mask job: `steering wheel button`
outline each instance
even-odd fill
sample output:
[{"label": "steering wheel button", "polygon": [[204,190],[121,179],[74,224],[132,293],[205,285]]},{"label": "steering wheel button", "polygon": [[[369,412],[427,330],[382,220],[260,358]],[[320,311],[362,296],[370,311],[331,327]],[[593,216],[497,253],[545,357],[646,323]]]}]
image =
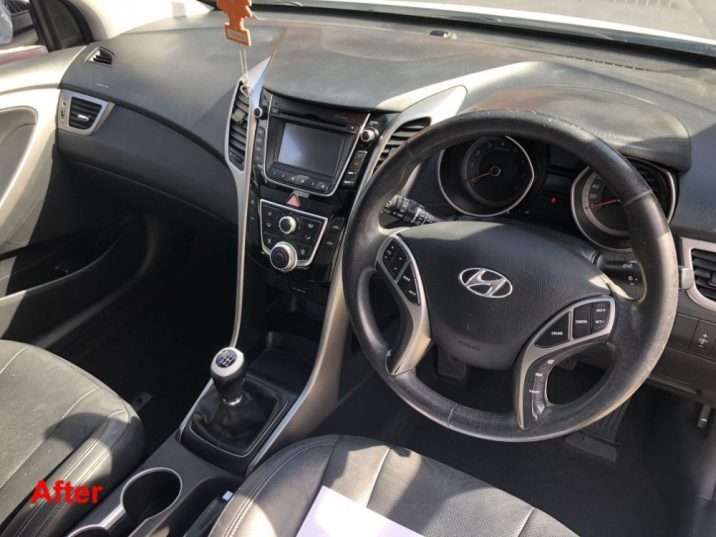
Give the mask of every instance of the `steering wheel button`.
[{"label": "steering wheel button", "polygon": [[398,285],[408,299],[415,304],[419,304],[419,299],[413,271],[411,266],[408,266],[400,278]]},{"label": "steering wheel button", "polygon": [[601,330],[605,328],[608,322],[610,315],[610,304],[607,302],[598,302],[591,305],[591,330],[593,333]]},{"label": "steering wheel button", "polygon": [[591,305],[587,304],[575,308],[574,312],[572,329],[574,338],[580,338],[585,337],[591,334]]},{"label": "steering wheel button", "polygon": [[569,337],[569,313],[566,313],[551,324],[547,329],[538,339],[535,344],[537,347],[552,347],[568,341]]}]

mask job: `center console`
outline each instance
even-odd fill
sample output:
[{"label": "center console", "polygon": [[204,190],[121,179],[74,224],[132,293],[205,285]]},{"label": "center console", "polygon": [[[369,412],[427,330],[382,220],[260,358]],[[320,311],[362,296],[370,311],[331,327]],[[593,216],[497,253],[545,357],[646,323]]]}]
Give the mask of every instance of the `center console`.
[{"label": "center console", "polygon": [[[362,182],[377,160],[376,143],[394,115],[341,110],[279,96],[263,89],[243,96],[239,87],[230,119],[228,160],[237,181],[240,207],[246,207],[245,228],[239,242],[245,253],[239,276],[241,298],[238,305],[241,321],[234,346],[219,351],[208,370],[211,378],[177,432],[80,524],[73,537],[116,537],[160,535],[169,526],[174,534],[204,537],[251,465],[267,455],[285,420],[295,419],[295,408],[310,388],[316,370],[340,372],[340,355],[344,349],[348,318],[336,312],[336,298],[328,299],[345,227]],[[320,366],[328,354],[333,364]],[[233,158],[240,155],[241,167]]]},{"label": "center console", "polygon": [[336,254],[345,228],[345,224],[375,145],[388,119],[385,115],[373,116],[362,112],[339,110],[286,98],[264,91],[260,98],[260,105],[252,111],[257,120],[254,142],[247,232],[248,254],[254,261],[273,272],[272,284],[285,292],[320,302],[325,302]]}]

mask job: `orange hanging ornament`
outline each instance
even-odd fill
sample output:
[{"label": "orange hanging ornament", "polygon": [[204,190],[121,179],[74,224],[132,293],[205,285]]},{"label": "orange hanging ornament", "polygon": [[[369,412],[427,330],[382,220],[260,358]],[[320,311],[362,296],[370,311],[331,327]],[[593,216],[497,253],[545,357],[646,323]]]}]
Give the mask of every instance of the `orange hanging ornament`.
[{"label": "orange hanging ornament", "polygon": [[250,8],[252,4],[251,0],[217,0],[217,7],[226,13],[230,21],[225,24],[225,34],[227,39],[234,41],[246,46],[251,46],[250,32],[244,26],[244,19],[251,18],[253,14]]}]

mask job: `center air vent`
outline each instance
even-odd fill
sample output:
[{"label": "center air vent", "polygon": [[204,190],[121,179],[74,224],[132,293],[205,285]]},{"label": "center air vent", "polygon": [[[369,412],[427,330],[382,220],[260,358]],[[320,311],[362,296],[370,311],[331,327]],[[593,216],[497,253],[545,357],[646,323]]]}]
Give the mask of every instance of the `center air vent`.
[{"label": "center air vent", "polygon": [[69,126],[76,129],[87,130],[91,128],[95,123],[99,114],[102,109],[102,105],[91,101],[76,97],[72,97],[70,104],[70,109],[68,121]]},{"label": "center air vent", "polygon": [[410,121],[399,127],[390,137],[386,143],[379,157],[376,167],[377,170],[384,162],[395,150],[430,124],[430,120],[427,118],[422,118],[416,120]]},{"label": "center air vent", "polygon": [[239,86],[232,111],[230,126],[228,150],[230,161],[243,171],[246,158],[247,137],[249,120],[249,97],[244,93],[243,88]]},{"label": "center air vent", "polygon": [[106,66],[111,66],[113,62],[113,57],[112,53],[107,50],[103,48],[97,48],[88,57],[86,61],[92,63],[94,63]]},{"label": "center air vent", "polygon": [[716,253],[698,249],[694,249],[691,254],[693,266],[696,289],[706,298],[716,302]]}]

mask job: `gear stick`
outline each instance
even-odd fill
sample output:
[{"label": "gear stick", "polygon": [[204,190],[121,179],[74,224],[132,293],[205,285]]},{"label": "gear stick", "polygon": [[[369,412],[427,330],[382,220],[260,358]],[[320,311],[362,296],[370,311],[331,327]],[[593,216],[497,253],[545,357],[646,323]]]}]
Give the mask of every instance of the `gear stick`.
[{"label": "gear stick", "polygon": [[242,401],[244,394],[243,388],[246,372],[244,356],[242,352],[234,348],[229,347],[221,350],[216,354],[211,364],[210,373],[217,391],[222,399],[222,403],[231,407],[239,405]]},{"label": "gear stick", "polygon": [[212,360],[210,371],[215,390],[209,390],[206,395],[199,400],[192,419],[193,426],[197,434],[211,444],[234,453],[240,453],[249,448],[267,422],[275,404],[275,400],[256,380],[246,379],[247,368],[242,351],[229,347],[219,351]]}]

